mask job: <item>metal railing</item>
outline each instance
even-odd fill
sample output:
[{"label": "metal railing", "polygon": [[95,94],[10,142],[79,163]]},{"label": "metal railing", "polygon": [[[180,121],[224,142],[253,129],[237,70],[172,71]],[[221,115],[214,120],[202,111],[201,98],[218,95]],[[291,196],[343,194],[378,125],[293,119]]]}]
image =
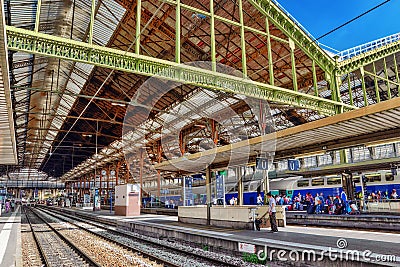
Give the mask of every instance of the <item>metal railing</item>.
[{"label": "metal railing", "polygon": [[392,35],[372,41],[352,48],[339,52],[339,53],[335,55],[338,56],[338,61],[342,61],[353,57],[358,55],[378,48],[389,44],[400,40],[400,33],[397,33]]}]

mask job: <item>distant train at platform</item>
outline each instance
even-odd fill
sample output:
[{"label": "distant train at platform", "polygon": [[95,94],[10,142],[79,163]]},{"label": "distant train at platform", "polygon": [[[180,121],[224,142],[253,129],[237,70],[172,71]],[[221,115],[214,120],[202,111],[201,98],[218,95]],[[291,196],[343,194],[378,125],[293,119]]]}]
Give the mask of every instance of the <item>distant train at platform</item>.
[{"label": "distant train at platform", "polygon": [[[326,196],[334,196],[339,195],[342,191],[342,177],[338,175],[325,176],[305,178],[301,176],[271,179],[270,182],[270,190],[275,195],[285,195],[291,198],[299,193],[304,196],[307,192],[313,194],[322,193]],[[366,186],[365,189],[366,196],[372,193],[380,192],[389,196],[394,188],[400,193],[400,174],[394,173],[389,170],[365,173]],[[257,179],[252,180],[250,179],[243,184],[244,191],[243,196],[243,201],[244,205],[255,205],[258,194],[262,191],[261,180]],[[197,181],[193,184],[193,200],[192,204],[206,204],[205,185],[205,180]],[[229,178],[225,184],[225,200],[227,204],[232,197],[238,198],[237,187],[237,183]],[[181,189],[169,190],[169,194],[162,195],[160,199],[162,203],[172,200],[177,205],[182,205],[182,200]],[[356,192],[362,192],[360,175],[354,175],[353,180]],[[149,198],[143,199],[148,203],[152,200]]]},{"label": "distant train at platform", "polygon": [[[322,193],[326,196],[332,196],[339,195],[342,191],[342,177],[337,175],[335,176],[331,175],[329,176],[313,177],[309,178],[297,177],[293,177],[281,179],[275,179],[270,182],[270,186],[271,190],[283,190],[288,189],[292,190],[292,195],[296,195],[299,193],[304,196],[307,192],[315,195],[318,193]],[[384,193],[389,196],[393,189],[400,190],[400,175],[395,173],[395,174],[390,171],[377,171],[379,172],[368,173],[364,173],[366,182],[365,193],[367,195],[378,192]],[[361,183],[361,176],[357,175],[353,176],[355,186],[355,192],[362,192]]]}]

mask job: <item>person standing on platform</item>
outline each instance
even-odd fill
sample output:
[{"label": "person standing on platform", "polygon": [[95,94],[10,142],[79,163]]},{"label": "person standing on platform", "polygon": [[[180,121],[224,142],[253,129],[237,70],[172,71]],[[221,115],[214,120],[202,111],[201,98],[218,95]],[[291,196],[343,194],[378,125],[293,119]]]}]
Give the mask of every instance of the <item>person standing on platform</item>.
[{"label": "person standing on platform", "polygon": [[269,200],[269,215],[271,227],[271,232],[278,232],[278,230],[276,220],[276,202],[274,198],[273,198],[271,193],[269,192],[268,191],[267,196]]}]

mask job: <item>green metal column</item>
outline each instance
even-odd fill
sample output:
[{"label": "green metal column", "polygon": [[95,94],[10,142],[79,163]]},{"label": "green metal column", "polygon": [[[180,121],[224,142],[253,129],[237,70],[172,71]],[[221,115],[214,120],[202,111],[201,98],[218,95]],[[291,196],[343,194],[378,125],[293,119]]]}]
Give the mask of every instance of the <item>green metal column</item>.
[{"label": "green metal column", "polygon": [[269,81],[271,85],[274,85],[274,77],[273,62],[272,55],[271,40],[269,28],[269,21],[267,17],[266,20],[266,25],[267,41],[268,57],[269,75]]},{"label": "green metal column", "polygon": [[135,52],[136,54],[140,54],[140,42],[141,24],[141,0],[137,0],[136,13],[136,26],[135,43]]},{"label": "green metal column", "polygon": [[93,42],[93,30],[95,18],[95,1],[97,0],[92,0],[91,13],[89,28],[89,34],[88,43],[91,45]]},{"label": "green metal column", "polygon": [[362,87],[364,102],[364,106],[368,106],[368,102],[366,89],[365,80],[365,74],[363,66],[360,67],[361,79]]},{"label": "green metal column", "polygon": [[176,0],[176,19],[175,32],[176,30],[175,39],[175,61],[176,63],[180,63],[181,61],[180,53],[181,43],[181,4],[180,0]]},{"label": "green metal column", "polygon": [[210,42],[211,50],[211,57],[212,67],[212,71],[216,71],[216,50],[215,31],[215,27],[214,8],[214,1],[212,0],[210,0],[210,32],[211,44]]},{"label": "green metal column", "polygon": [[348,88],[349,94],[350,105],[354,105],[353,95],[352,92],[351,83],[350,74],[348,74],[347,77]]},{"label": "green metal column", "polygon": [[316,98],[317,97],[319,96],[318,87],[317,80],[316,71],[315,60],[312,60],[312,64],[313,80],[313,85]]},{"label": "green metal column", "polygon": [[388,100],[389,99],[393,98],[391,97],[391,93],[389,79],[388,73],[387,69],[386,58],[383,59],[384,69],[386,81],[387,87]]},{"label": "green metal column", "polygon": [[[341,85],[341,75],[338,73],[337,68],[332,72],[331,82],[332,81],[331,85],[332,87],[331,89],[333,94],[331,95],[335,97],[333,98],[335,101],[342,102],[341,99],[340,87]],[[336,67],[338,64],[338,57],[336,57],[335,59]],[[338,112],[341,113],[343,112]]]},{"label": "green metal column", "polygon": [[339,151],[340,157],[340,164],[344,164],[348,163],[348,161],[347,154],[345,149],[343,149]]},{"label": "green metal column", "polygon": [[291,57],[292,73],[293,87],[294,91],[298,92],[297,76],[296,69],[295,54],[294,56],[295,45],[294,41],[291,39],[289,39],[289,44]]},{"label": "green metal column", "polygon": [[380,96],[378,83],[376,75],[377,75],[376,71],[375,62],[372,63],[373,67],[374,81],[374,82],[376,97],[376,102],[379,103],[380,101]]},{"label": "green metal column", "polygon": [[238,205],[242,206],[244,202],[243,201],[243,182],[243,176],[247,175],[246,174],[246,169],[245,171],[246,166],[242,167],[239,167],[237,168],[238,172],[237,172],[239,176],[238,183]]},{"label": "green metal column", "polygon": [[243,9],[242,0],[239,0],[239,7],[240,25],[240,31],[241,43],[242,61],[242,72],[244,77],[247,77],[247,70],[246,51],[246,44],[245,37],[244,26]]},{"label": "green metal column", "polygon": [[38,0],[37,3],[37,8],[36,12],[35,25],[34,31],[37,32],[38,32],[39,28],[40,19],[41,5],[41,0]]},{"label": "green metal column", "polygon": [[207,216],[207,224],[210,225],[210,221],[211,217],[210,215],[211,209],[210,209],[212,201],[211,198],[211,171],[210,167],[207,167],[206,170],[206,192]]},{"label": "green metal column", "polygon": [[[396,76],[396,80],[399,85],[400,83],[400,82],[397,63],[396,56],[396,54],[394,54],[393,57],[394,61],[393,62]],[[400,90],[400,85],[397,86],[398,90]]]}]

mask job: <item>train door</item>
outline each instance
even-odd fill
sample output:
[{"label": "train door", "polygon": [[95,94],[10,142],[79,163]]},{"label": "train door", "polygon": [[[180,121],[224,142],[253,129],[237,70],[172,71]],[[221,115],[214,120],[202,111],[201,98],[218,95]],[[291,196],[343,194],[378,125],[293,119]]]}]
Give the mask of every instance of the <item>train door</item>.
[{"label": "train door", "polygon": [[346,194],[348,199],[354,200],[355,198],[355,183],[353,182],[353,178],[352,173],[342,173],[342,186],[343,190]]}]

